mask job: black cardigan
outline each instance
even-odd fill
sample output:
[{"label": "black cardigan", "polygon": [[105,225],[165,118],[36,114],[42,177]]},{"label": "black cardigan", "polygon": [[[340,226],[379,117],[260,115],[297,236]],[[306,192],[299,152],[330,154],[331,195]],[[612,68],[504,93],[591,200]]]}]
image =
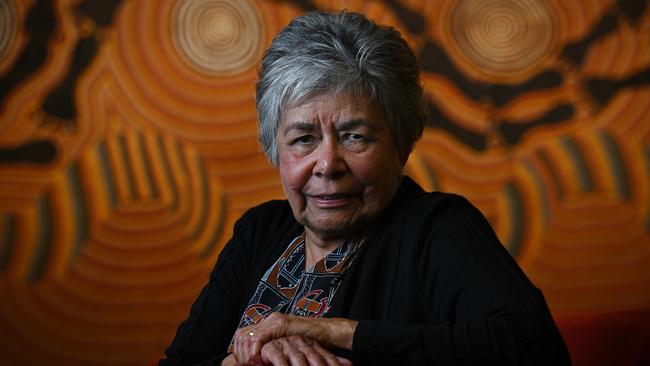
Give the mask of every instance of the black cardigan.
[{"label": "black cardigan", "polygon": [[[542,294],[528,279],[499,241],[483,215],[463,197],[439,192],[427,193],[409,178],[405,177],[394,200],[369,228],[366,242],[343,279],[326,316],[359,320],[353,341],[353,352],[336,352],[351,359],[357,365],[567,365],[571,362],[567,350],[549,312]],[[188,319],[181,324],[173,341],[160,365],[215,365],[222,360],[243,311],[264,272],[276,261],[291,240],[304,230],[296,221],[287,201],[270,201],[248,211],[235,225],[233,236],[221,253],[209,280],[192,307]]]}]

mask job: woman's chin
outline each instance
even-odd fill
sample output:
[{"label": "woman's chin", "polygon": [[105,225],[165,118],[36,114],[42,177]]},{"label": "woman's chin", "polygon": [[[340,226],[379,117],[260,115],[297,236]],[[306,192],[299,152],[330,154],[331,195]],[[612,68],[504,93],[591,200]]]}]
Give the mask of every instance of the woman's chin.
[{"label": "woman's chin", "polygon": [[363,220],[356,218],[330,218],[322,220],[314,221],[309,220],[304,223],[305,228],[321,240],[329,240],[338,239],[345,240],[355,235],[362,230],[363,224]]}]

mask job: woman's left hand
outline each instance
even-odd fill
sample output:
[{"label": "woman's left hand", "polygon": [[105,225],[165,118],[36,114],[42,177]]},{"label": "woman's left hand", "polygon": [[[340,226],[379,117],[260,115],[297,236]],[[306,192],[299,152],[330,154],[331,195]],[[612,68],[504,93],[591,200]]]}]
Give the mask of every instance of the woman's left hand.
[{"label": "woman's left hand", "polygon": [[239,364],[246,365],[264,364],[261,353],[262,347],[271,340],[292,336],[302,336],[315,341],[320,345],[327,348],[341,348],[351,350],[353,337],[357,322],[352,320],[339,318],[307,318],[292,316],[280,313],[273,313],[256,324],[236,330],[234,344],[234,356]]},{"label": "woman's left hand", "polygon": [[261,353],[263,361],[267,364],[278,366],[288,365],[323,366],[352,366],[351,361],[336,356],[317,343],[303,336],[291,336],[272,340],[266,343],[262,348]]}]

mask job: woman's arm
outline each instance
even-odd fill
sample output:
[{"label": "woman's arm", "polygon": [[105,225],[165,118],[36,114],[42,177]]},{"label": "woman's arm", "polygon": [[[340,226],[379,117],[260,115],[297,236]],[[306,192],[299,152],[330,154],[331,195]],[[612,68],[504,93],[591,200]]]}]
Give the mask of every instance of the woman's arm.
[{"label": "woman's arm", "polygon": [[294,220],[289,205],[284,201],[270,201],[247,211],[235,224],[232,236],[221,252],[207,284],[193,304],[187,319],[182,322],[171,345],[165,350],[166,358],[160,361],[160,365],[211,365],[218,364],[228,356],[227,350],[240,319],[244,307],[250,296],[249,290],[256,286],[262,273],[268,268],[269,262],[275,261],[282,251],[288,240],[298,235],[300,228]]},{"label": "woman's arm", "polygon": [[[314,339],[326,347],[352,350],[353,361],[362,364],[441,364],[460,365],[519,364],[523,365],[548,364],[564,365],[569,362],[568,355],[540,292],[530,283],[496,238],[483,217],[466,202],[457,203],[447,200],[441,220],[429,220],[425,214],[418,216],[423,223],[412,224],[416,219],[404,220],[418,230],[396,230],[405,242],[419,245],[400,245],[401,252],[386,251],[386,246],[377,247],[379,264],[367,259],[356,262],[357,270],[366,276],[354,291],[340,293],[348,296],[347,303],[364,304],[352,310],[359,322],[343,319],[296,319],[279,314],[274,315],[270,322],[239,331],[238,336],[244,358],[257,353],[265,342],[276,337],[298,334]],[[394,273],[403,274],[395,285],[400,291],[391,290],[389,278]],[[374,286],[381,277],[387,291]],[[383,242],[367,242],[369,247]],[[348,279],[359,279],[357,272]],[[400,266],[391,266],[392,261],[398,262]],[[380,311],[373,311],[372,306],[379,307]]]},{"label": "woman's arm", "polygon": [[[439,363],[453,365],[499,365],[506,364],[535,365],[544,363],[539,354],[541,350],[540,343],[555,341],[551,339],[539,339],[542,333],[536,332],[530,318],[524,315],[495,315],[486,319],[469,322],[449,323],[436,325],[404,324],[379,321],[357,321],[339,318],[303,318],[274,313],[260,323],[238,330],[236,334],[234,356],[244,364],[253,360],[260,360],[264,347],[275,340],[290,336],[301,335],[329,349],[344,349],[353,351],[356,362],[363,364],[381,364],[426,365]],[[559,359],[550,355],[545,355],[548,360]]]},{"label": "woman's arm", "polygon": [[235,225],[233,235],[222,251],[206,285],[202,290],[193,304],[186,320],[181,323],[171,344],[165,351],[166,357],[158,363],[162,366],[213,364],[220,362],[227,355],[226,351],[240,316],[242,299],[252,256],[249,248],[253,222],[252,214],[246,214]]}]

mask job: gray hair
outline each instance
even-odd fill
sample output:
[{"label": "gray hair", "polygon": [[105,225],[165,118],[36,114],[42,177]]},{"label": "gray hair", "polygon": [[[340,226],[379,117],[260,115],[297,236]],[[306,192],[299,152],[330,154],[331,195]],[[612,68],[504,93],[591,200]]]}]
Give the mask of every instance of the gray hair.
[{"label": "gray hair", "polygon": [[335,95],[342,92],[366,98],[382,107],[397,148],[402,158],[407,156],[422,133],[426,117],[422,96],[422,88],[419,77],[419,69],[416,58],[398,31],[391,27],[378,25],[361,14],[344,11],[335,13],[309,12],[296,18],[275,37],[263,58],[256,87],[256,105],[259,121],[259,138],[263,151],[272,164],[278,165],[276,134],[285,108],[298,105],[314,97],[325,94]]}]

